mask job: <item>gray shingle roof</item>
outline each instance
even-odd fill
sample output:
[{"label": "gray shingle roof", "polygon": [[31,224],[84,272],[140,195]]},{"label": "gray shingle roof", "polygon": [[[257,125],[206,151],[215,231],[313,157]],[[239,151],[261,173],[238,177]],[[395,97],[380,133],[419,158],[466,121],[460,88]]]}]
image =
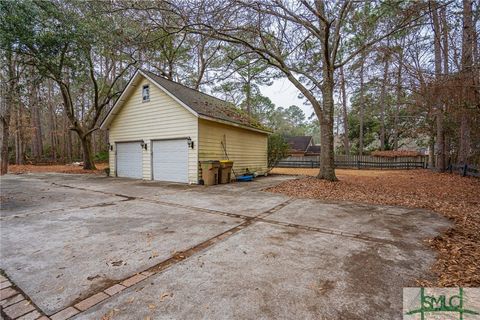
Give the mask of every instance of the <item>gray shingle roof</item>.
[{"label": "gray shingle roof", "polygon": [[290,150],[301,151],[305,152],[307,149],[309,145],[312,138],[312,136],[294,136],[292,137],[288,137],[286,140],[290,147]]},{"label": "gray shingle roof", "polygon": [[151,72],[144,70],[141,71],[158,84],[169,92],[186,105],[199,114],[205,116],[225,121],[239,124],[245,126],[266,131],[270,131],[260,123],[241,110],[237,108],[232,104],[212,96],[190,88],[178,83],[156,75]]},{"label": "gray shingle roof", "polygon": [[311,147],[310,145],[306,151],[306,154],[320,154],[321,148],[321,146],[317,145],[311,145]]}]

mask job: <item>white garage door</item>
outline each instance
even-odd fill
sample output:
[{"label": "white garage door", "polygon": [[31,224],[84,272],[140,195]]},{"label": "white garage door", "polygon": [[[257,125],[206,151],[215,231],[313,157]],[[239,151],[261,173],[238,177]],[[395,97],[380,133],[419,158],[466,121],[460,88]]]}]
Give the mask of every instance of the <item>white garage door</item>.
[{"label": "white garage door", "polygon": [[188,147],[187,140],[183,139],[178,139],[174,140],[153,141],[153,180],[188,183]]},{"label": "white garage door", "polygon": [[139,142],[127,142],[123,143],[117,143],[116,146],[117,150],[116,155],[117,177],[123,177],[135,178],[142,179],[142,148]]}]

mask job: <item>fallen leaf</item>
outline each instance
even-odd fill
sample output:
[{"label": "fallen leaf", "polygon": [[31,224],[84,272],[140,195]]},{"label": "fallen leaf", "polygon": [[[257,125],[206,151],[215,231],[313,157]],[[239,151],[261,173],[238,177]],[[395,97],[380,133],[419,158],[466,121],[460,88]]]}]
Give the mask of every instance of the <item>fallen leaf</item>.
[{"label": "fallen leaf", "polygon": [[439,278],[433,282],[419,278],[418,282],[435,287],[455,286],[472,287],[480,286],[480,213],[480,179],[471,177],[462,177],[456,174],[439,173],[428,170],[361,170],[337,169],[336,174],[340,181],[331,182],[311,177],[318,175],[319,169],[295,168],[275,168],[271,173],[302,175],[307,176],[292,180],[285,181],[273,187],[265,189],[265,191],[284,194],[291,197],[330,200],[350,201],[370,204],[400,206],[432,210],[452,220],[455,225],[440,236],[428,240],[428,244],[437,252],[437,259],[431,269]]},{"label": "fallen leaf", "polygon": [[160,300],[162,303],[165,299],[166,298],[170,296],[172,294],[170,293],[166,292],[168,293],[164,293],[160,296]]}]

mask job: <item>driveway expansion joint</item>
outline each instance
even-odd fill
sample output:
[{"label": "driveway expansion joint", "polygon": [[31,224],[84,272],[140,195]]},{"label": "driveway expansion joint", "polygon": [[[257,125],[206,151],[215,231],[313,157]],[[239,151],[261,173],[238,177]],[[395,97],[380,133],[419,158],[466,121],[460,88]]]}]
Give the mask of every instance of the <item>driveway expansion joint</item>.
[{"label": "driveway expansion joint", "polygon": [[90,295],[77,300],[53,316],[52,319],[57,319],[56,316],[59,315],[58,319],[66,319],[87,311],[94,306],[147,279],[166,270],[180,262],[208,249],[257,222],[260,222],[327,234],[383,244],[398,244],[389,240],[365,236],[358,234],[325,228],[308,226],[277,221],[272,219],[267,218],[298,199],[290,198],[259,214],[251,216],[181,204],[141,197],[133,197],[122,194],[106,192],[99,190],[93,190],[55,183],[53,185],[98,193],[126,198],[115,202],[138,200],[157,204],[211,214],[220,215],[243,220],[244,221],[234,227],[181,252],[177,252],[170,257],[155,265],[126,278],[119,280],[105,288]]},{"label": "driveway expansion joint", "polygon": [[327,228],[315,227],[308,226],[283,222],[273,220],[269,219],[259,218],[256,220],[271,224],[300,229],[310,231],[317,232],[330,235],[345,237],[360,240],[369,242],[373,242],[398,246],[398,242],[386,239],[371,237],[353,233],[332,229]]},{"label": "driveway expansion joint", "polygon": [[221,215],[245,220],[245,221],[249,220],[260,221],[267,223],[295,228],[305,230],[346,237],[364,241],[371,242],[394,245],[398,245],[397,242],[386,239],[364,236],[364,235],[326,228],[314,227],[290,223],[285,223],[270,219],[265,219],[269,216],[297,200],[297,198],[291,198],[255,216],[250,216],[217,210],[209,209],[186,205],[179,204],[166,201],[157,200],[141,197],[133,197],[126,195],[113,193],[97,190],[92,190],[60,184],[53,182],[52,184],[59,186],[72,188],[87,191],[96,192],[108,195],[112,195],[126,198],[129,200],[119,200],[122,201],[127,201],[135,199],[168,206],[203,212],[211,214]]},{"label": "driveway expansion joint", "polygon": [[[82,301],[74,301],[72,305],[67,307],[53,315],[51,319],[57,319],[56,316],[59,315],[58,319],[67,319],[82,312],[87,311],[94,306],[134,285],[147,279],[196,254],[204,251],[221,241],[226,239],[237,233],[251,225],[257,221],[263,221],[257,217],[265,217],[272,214],[296,200],[291,198],[253,217],[233,214],[235,218],[241,217],[244,221],[236,226],[201,243],[181,252],[177,252],[169,258],[151,267],[125,279],[118,281],[114,284],[81,300]],[[181,207],[186,207],[197,210],[201,208],[178,205]],[[204,209],[201,211],[210,212],[215,210]],[[149,199],[141,199],[143,200],[150,201]]]},{"label": "driveway expansion joint", "polygon": [[166,201],[157,200],[141,197],[132,197],[127,195],[83,188],[60,184],[53,182],[53,185],[94,192],[126,198],[126,200],[119,200],[121,201],[138,200],[174,207],[198,211],[206,213],[226,216],[246,220],[260,221],[267,223],[284,226],[327,234],[346,237],[363,241],[394,245],[398,245],[398,242],[393,241],[386,239],[371,237],[359,234],[326,228],[314,227],[290,223],[286,223],[270,219],[265,219],[269,216],[297,200],[297,198],[291,198],[255,216],[250,216],[217,210],[209,209],[186,205],[179,204]]}]

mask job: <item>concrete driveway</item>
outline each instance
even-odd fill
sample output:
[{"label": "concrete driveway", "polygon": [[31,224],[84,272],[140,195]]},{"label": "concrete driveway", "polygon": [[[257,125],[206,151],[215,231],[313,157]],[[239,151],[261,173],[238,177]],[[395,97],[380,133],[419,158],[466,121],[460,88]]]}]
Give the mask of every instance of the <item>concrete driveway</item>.
[{"label": "concrete driveway", "polygon": [[[290,177],[277,176],[258,179],[254,182],[207,187],[108,178],[84,175],[43,174],[2,176],[1,245],[0,268],[12,286],[3,290],[3,298],[14,290],[33,302],[27,311],[62,319],[72,316],[79,319],[353,319],[401,319],[402,287],[415,286],[415,279],[428,277],[428,270],[435,258],[423,240],[434,236],[450,225],[445,219],[432,212],[404,208],[296,199],[261,191]],[[14,294],[2,302],[4,316],[17,317],[25,303],[14,303]]]}]

